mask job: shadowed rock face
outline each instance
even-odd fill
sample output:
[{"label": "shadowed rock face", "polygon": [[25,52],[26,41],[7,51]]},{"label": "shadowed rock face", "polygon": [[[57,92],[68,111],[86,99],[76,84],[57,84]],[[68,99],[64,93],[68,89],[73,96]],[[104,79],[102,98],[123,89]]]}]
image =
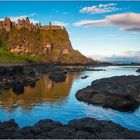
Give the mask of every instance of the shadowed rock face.
[{"label": "shadowed rock face", "polygon": [[40,121],[33,126],[31,127],[28,126],[23,128],[19,128],[19,127],[15,122],[14,120],[11,120],[7,122],[0,122],[0,138],[17,138],[22,139],[26,138],[35,139],[47,139],[45,138],[54,139],[75,139],[73,138],[80,139],[95,139],[93,138],[100,139],[104,138],[108,139],[115,138],[122,139],[140,138],[140,131],[135,131],[129,130],[120,126],[109,121],[102,121],[96,120],[92,118],[83,118],[81,119],[73,120],[68,123],[69,124],[64,125],[61,123],[56,121],[48,120],[50,119],[42,120]]},{"label": "shadowed rock face", "polygon": [[140,76],[115,76],[117,77],[105,78],[92,82],[91,86],[88,87],[78,91],[76,94],[76,98],[81,101],[85,101],[85,102],[93,104],[98,105],[109,108],[115,109],[121,111],[133,111],[139,106],[140,102]]}]

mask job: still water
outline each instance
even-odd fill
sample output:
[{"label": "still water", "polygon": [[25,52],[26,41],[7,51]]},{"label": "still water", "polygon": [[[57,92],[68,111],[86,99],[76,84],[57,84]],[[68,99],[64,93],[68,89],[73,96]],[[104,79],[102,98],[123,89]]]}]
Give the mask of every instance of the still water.
[{"label": "still water", "polygon": [[[135,72],[138,67],[118,66],[110,66],[108,67],[99,67],[107,71],[87,71],[77,74],[71,74],[67,75],[67,78],[65,82],[59,83],[52,82],[46,75],[44,78],[37,82],[35,88],[29,87],[25,87],[24,94],[17,95],[10,90],[3,90],[0,96],[0,121],[6,121],[10,119],[15,119],[21,128],[22,127],[32,125],[42,119],[51,119],[59,121],[63,123],[67,123],[70,120],[85,117],[91,117],[102,120],[110,120],[127,128],[135,130],[140,130],[140,107],[134,112],[120,112],[115,110],[109,109],[105,109],[101,107],[85,104],[87,103],[79,102],[75,97],[76,91],[87,86],[91,84],[92,81],[101,78],[122,75],[139,75]],[[90,76],[86,79],[81,79],[81,77],[86,75]]]}]

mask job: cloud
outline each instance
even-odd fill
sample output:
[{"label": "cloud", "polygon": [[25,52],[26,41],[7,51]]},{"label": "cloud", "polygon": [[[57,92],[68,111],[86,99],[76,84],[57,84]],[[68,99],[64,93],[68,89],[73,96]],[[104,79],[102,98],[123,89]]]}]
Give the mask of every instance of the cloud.
[{"label": "cloud", "polygon": [[31,13],[30,16],[34,16],[38,14],[36,13]]},{"label": "cloud", "polygon": [[[8,18],[10,18],[12,22],[16,22],[17,24],[19,18],[20,19],[26,19],[28,17],[34,16],[35,14],[36,13],[32,13],[28,15],[15,16],[11,16]],[[39,21],[32,18],[30,18],[30,22],[32,22],[34,24],[39,23]],[[4,20],[4,18],[1,18],[0,20]]]},{"label": "cloud", "polygon": [[73,24],[75,26],[91,27],[109,28],[118,28],[122,30],[123,30],[131,31],[140,32],[140,14],[134,13],[120,13],[122,14],[118,14],[107,16],[103,19],[97,20],[82,20]]},{"label": "cloud", "polygon": [[105,19],[100,19],[102,20],[82,20],[73,24],[74,26],[78,26],[89,27],[99,27],[103,28],[106,27],[110,27],[111,25],[112,24]]},{"label": "cloud", "polygon": [[68,23],[63,22],[59,21],[53,21],[52,24],[55,25],[64,26],[68,26]]},{"label": "cloud", "polygon": [[81,13],[87,13],[94,14],[98,14],[112,12],[119,10],[120,9],[115,6],[118,5],[114,3],[110,3],[108,4],[104,4],[94,5],[90,7],[84,7],[81,9],[80,10]]},{"label": "cloud", "polygon": [[96,59],[102,61],[110,62],[123,63],[139,62],[140,62],[140,51],[125,51],[119,54],[114,54],[111,56],[106,56],[96,55],[91,58]]}]

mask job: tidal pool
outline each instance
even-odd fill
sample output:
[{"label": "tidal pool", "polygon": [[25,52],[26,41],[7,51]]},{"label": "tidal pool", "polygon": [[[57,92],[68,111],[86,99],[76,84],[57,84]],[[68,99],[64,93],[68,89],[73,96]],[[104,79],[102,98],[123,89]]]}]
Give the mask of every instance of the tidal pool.
[{"label": "tidal pool", "polygon": [[[76,74],[68,74],[65,82],[60,83],[56,83],[52,81],[45,75],[42,79],[37,82],[34,88],[32,87],[25,87],[24,94],[19,95],[15,93],[11,90],[2,90],[0,96],[0,121],[5,121],[13,119],[18,123],[20,127],[30,126],[43,119],[51,119],[65,123],[73,119],[76,119],[84,117],[92,117],[101,120],[110,120],[125,127],[129,129],[136,130],[140,130],[140,107],[134,112],[120,112],[115,110],[109,109],[105,109],[101,107],[97,106],[89,105],[83,102],[79,102],[75,97],[76,91],[90,85],[92,81],[97,79],[114,76],[127,75],[136,75],[140,74],[135,71],[139,66],[132,67],[134,66],[109,66],[107,67],[99,67],[100,69],[104,69],[107,71],[87,71]],[[90,76],[86,79],[81,79],[81,77],[86,75]]]}]

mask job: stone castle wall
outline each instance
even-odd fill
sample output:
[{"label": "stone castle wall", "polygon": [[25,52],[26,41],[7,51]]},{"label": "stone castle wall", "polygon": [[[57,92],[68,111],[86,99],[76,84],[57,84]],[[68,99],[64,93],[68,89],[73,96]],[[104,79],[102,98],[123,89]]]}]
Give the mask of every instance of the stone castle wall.
[{"label": "stone castle wall", "polygon": [[34,30],[38,29],[47,30],[51,30],[49,29],[54,30],[61,29],[65,29],[65,27],[56,25],[52,25],[49,21],[49,25],[46,25],[42,26],[37,24],[35,25],[32,23],[30,21],[28,17],[25,19],[18,19],[18,23],[14,22],[11,21],[11,19],[6,17],[4,20],[5,21],[0,21],[0,29],[4,29],[9,32],[11,29],[18,29],[25,28],[31,31]]}]

